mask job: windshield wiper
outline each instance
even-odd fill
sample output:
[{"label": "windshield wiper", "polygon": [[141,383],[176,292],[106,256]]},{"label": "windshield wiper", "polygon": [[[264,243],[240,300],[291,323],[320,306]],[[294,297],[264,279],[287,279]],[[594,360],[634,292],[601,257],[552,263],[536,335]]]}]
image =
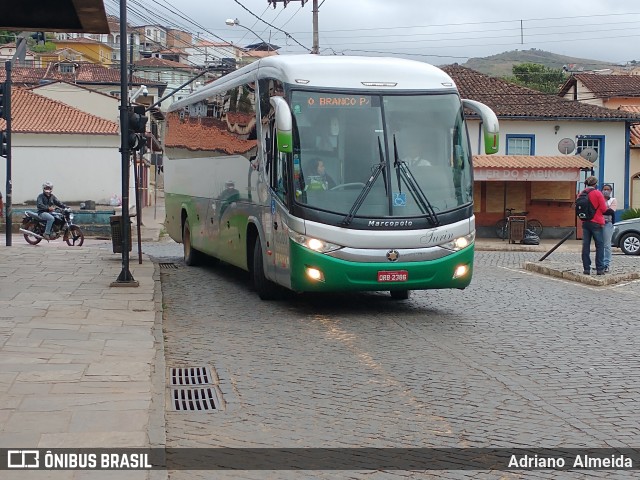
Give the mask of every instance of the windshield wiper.
[{"label": "windshield wiper", "polygon": [[[381,172],[383,172],[383,177],[386,179],[385,169],[386,165],[384,158],[380,137],[378,137],[378,142],[380,159],[379,163],[374,166],[372,170],[372,173],[360,193],[350,210],[347,216],[343,220],[341,224],[345,226],[350,224],[358,210],[361,206],[371,190],[373,185],[377,179]],[[385,179],[385,192],[387,188]]]},{"label": "windshield wiper", "polygon": [[394,133],[393,139],[394,145],[394,168],[396,169],[397,175],[398,187],[401,194],[401,177],[405,182],[414,199],[418,205],[422,213],[426,214],[429,221],[433,226],[439,226],[439,220],[435,211],[424,192],[414,178],[408,166],[405,161],[399,159],[396,138]]}]

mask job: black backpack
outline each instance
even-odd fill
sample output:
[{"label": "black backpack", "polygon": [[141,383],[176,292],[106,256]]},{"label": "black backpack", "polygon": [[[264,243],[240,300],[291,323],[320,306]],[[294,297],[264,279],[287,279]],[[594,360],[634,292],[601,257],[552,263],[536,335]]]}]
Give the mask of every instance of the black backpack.
[{"label": "black backpack", "polygon": [[579,219],[583,221],[591,221],[595,215],[596,209],[591,202],[588,195],[592,189],[587,188],[580,193],[577,198],[575,204],[575,208],[576,214]]}]

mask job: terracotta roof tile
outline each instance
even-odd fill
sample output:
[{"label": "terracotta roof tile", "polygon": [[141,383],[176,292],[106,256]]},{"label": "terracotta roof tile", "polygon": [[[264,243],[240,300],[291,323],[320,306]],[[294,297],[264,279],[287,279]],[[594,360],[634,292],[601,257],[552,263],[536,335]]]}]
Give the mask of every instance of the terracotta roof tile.
[{"label": "terracotta roof tile", "polygon": [[[16,84],[29,85],[29,86],[41,84],[43,80],[60,80],[78,84],[115,84],[120,85],[120,70],[107,68],[90,62],[71,62],[77,65],[75,73],[60,73],[55,63],[45,68],[35,67],[13,67],[12,72],[12,82]],[[159,86],[163,87],[167,84],[160,82],[156,82],[134,75],[132,84],[136,85]],[[0,81],[4,81],[6,77],[6,73],[4,69],[0,69]]]},{"label": "terracotta roof tile", "polygon": [[[17,133],[64,134],[119,135],[120,129],[118,124],[87,113],[62,103],[34,93],[24,88],[13,88],[12,93],[12,132]],[[0,118],[0,130],[6,128],[6,121]]]},{"label": "terracotta roof tile", "polygon": [[172,112],[167,115],[167,123],[171,125],[165,138],[165,147],[179,147],[194,151],[215,151],[228,154],[241,154],[249,151],[257,145],[256,140],[245,140],[227,131],[238,127],[229,125],[226,121],[209,118],[198,118],[179,120],[179,112]]},{"label": "terracotta roof tile", "polygon": [[449,65],[441,68],[451,76],[458,88],[462,97],[482,102],[492,108],[499,118],[517,118],[584,119],[613,120],[640,119],[639,115],[563,99],[556,95],[546,94],[530,89],[457,65]]},{"label": "terracotta roof tile", "polygon": [[572,75],[561,88],[559,94],[563,96],[579,81],[597,98],[626,97],[636,97],[640,96],[640,76],[634,75],[609,75],[583,73]]},{"label": "terracotta roof tile", "polygon": [[[630,127],[630,145],[633,147],[640,147],[640,125],[636,124],[632,124]],[[618,108],[622,110],[633,113],[640,114],[640,106],[630,105],[623,105]]]},{"label": "terracotta roof tile", "polygon": [[524,168],[528,169],[537,168],[578,169],[583,168],[591,168],[593,164],[578,155],[548,156],[511,155],[473,155],[473,162],[474,168],[508,168],[513,169]]}]

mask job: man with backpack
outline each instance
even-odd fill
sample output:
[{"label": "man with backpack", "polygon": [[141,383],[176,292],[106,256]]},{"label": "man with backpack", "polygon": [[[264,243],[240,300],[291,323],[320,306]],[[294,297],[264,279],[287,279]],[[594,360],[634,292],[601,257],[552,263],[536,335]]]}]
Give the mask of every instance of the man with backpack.
[{"label": "man with backpack", "polygon": [[578,217],[582,222],[583,237],[582,242],[582,252],[583,274],[590,275],[591,267],[590,248],[592,237],[595,243],[596,249],[595,259],[597,275],[605,275],[604,252],[604,230],[605,220],[603,214],[608,208],[606,202],[602,193],[596,188],[598,181],[595,176],[588,176],[585,181],[585,189],[578,196],[576,200],[576,213]]}]

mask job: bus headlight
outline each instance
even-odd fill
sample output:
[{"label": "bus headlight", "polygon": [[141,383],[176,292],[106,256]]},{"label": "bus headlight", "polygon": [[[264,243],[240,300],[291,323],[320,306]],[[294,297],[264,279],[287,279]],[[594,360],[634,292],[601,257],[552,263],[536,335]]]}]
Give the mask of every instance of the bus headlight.
[{"label": "bus headlight", "polygon": [[464,276],[469,272],[469,266],[467,265],[459,265],[455,269],[453,277],[454,279],[463,277]]},{"label": "bus headlight", "polygon": [[467,247],[473,243],[475,239],[475,232],[464,236],[458,237],[451,241],[443,244],[442,243],[441,247],[446,248],[450,250],[457,251]]},{"label": "bus headlight", "polygon": [[289,237],[295,242],[311,250],[321,253],[325,253],[337,250],[343,247],[329,242],[328,242],[315,238],[311,237],[289,230]]},{"label": "bus headlight", "polygon": [[306,269],[306,275],[311,279],[315,281],[319,281],[324,282],[324,276],[321,270],[320,270],[316,268],[307,266]]}]

